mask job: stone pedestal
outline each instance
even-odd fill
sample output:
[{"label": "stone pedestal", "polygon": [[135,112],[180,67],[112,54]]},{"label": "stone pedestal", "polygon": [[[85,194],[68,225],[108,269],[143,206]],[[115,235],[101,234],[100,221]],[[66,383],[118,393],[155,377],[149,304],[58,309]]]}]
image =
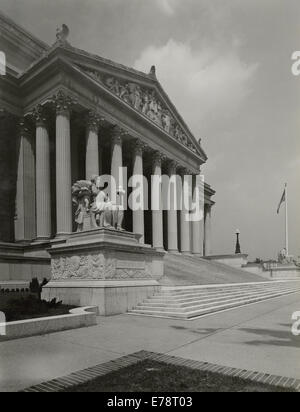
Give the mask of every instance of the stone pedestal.
[{"label": "stone pedestal", "polygon": [[210,260],[218,262],[236,268],[241,268],[247,265],[248,261],[248,254],[229,254],[225,255],[212,255],[203,257],[207,260]]},{"label": "stone pedestal", "polygon": [[98,305],[100,314],[104,316],[125,313],[147,298],[153,295],[160,287],[158,281],[163,275],[163,261],[164,253],[159,252],[150,247],[139,243],[139,237],[131,233],[102,228],[95,230],[72,234],[67,240],[53,243],[49,252],[51,256],[52,276],[51,280],[43,289],[43,299],[50,300],[54,298],[61,300],[66,304],[82,306]]}]

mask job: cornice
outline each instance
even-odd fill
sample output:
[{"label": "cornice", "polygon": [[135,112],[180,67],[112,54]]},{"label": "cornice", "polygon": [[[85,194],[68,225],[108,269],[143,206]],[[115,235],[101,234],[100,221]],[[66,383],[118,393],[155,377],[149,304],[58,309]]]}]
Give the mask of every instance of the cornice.
[{"label": "cornice", "polygon": [[31,33],[0,11],[0,28],[2,36],[5,32],[11,39],[14,38],[28,47],[41,53],[50,47],[44,42],[40,40]]},{"label": "cornice", "polygon": [[[58,44],[53,47],[42,57],[29,68],[21,77],[21,79],[25,79],[39,67],[43,66],[43,62],[48,61],[55,56],[60,56],[63,61],[78,71],[84,76],[88,77],[99,84],[99,87],[102,87],[101,83],[96,81],[98,80],[90,76],[85,72],[83,67],[84,63],[92,70],[98,71],[107,70],[107,74],[118,75],[129,81],[127,76],[129,75],[133,82],[140,83],[147,86],[155,91],[166,106],[171,110],[174,117],[198,151],[203,162],[207,161],[207,156],[200,144],[196,139],[185,122],[175,106],[159,82],[153,74],[146,74],[111,61],[88,53],[73,47],[68,44],[65,47]],[[74,61],[75,57],[84,59],[80,61]],[[88,59],[89,63],[85,60]]]},{"label": "cornice", "polygon": [[[21,88],[21,94],[26,97],[24,104],[24,113],[31,112],[34,106],[39,103],[44,103],[51,100],[54,90],[64,89],[66,93],[68,93],[78,99],[78,107],[80,106],[86,110],[95,110],[101,115],[106,118],[108,122],[113,123],[117,121],[122,127],[127,128],[130,134],[134,139],[146,134],[142,129],[147,129],[147,137],[153,144],[152,148],[169,154],[169,149],[165,149],[170,145],[175,147],[175,151],[171,152],[182,164],[195,170],[206,160],[200,155],[195,153],[183,145],[157,125],[143,116],[130,105],[124,106],[124,102],[103,86],[88,76],[84,76],[82,72],[67,59],[61,49],[56,49],[45,61],[41,60],[35,68],[22,75],[19,80]],[[138,122],[138,129],[133,128],[132,124]],[[114,107],[114,113],[109,110],[108,107]],[[124,117],[132,120],[127,122]],[[87,92],[82,94],[83,89]],[[30,94],[34,89],[34,94]]]}]

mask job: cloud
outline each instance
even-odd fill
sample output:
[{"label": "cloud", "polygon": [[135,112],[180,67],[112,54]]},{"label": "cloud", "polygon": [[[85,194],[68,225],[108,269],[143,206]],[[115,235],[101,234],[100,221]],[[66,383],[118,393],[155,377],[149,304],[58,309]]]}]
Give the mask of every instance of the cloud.
[{"label": "cloud", "polygon": [[177,42],[171,38],[166,44],[160,47],[150,46],[144,50],[134,64],[135,68],[148,72],[150,66],[155,64],[157,68],[157,75],[162,85],[187,122],[192,128],[194,132],[199,133],[209,130],[211,125],[215,130],[217,126],[222,127],[226,121],[235,115],[251,91],[251,81],[256,71],[257,65],[244,63],[238,55],[237,48],[226,52],[213,47],[204,48],[199,51],[194,51],[189,44]]},{"label": "cloud", "polygon": [[178,0],[156,0],[156,3],[159,9],[164,13],[169,16],[173,15],[175,13],[175,9],[177,1]]}]

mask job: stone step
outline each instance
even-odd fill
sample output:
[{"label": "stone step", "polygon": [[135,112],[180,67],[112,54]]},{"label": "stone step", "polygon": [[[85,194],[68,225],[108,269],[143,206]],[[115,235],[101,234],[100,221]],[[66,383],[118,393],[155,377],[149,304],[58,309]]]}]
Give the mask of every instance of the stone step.
[{"label": "stone step", "polygon": [[[201,300],[192,304],[180,304],[182,305],[175,304],[171,305],[169,304],[163,305],[159,305],[141,304],[137,306],[136,310],[145,310],[162,311],[172,309],[172,311],[181,312],[188,312],[200,309],[211,306],[214,306],[220,304],[233,302],[237,301],[241,301],[241,299],[256,298],[263,296],[265,296],[267,292],[263,292],[252,295],[254,294],[249,294],[232,297],[225,297],[217,299],[212,301],[206,302]],[[267,293],[274,294],[281,293],[279,294],[289,293],[295,291],[292,289],[287,289],[280,292],[271,292]]]},{"label": "stone step", "polygon": [[293,293],[295,293],[298,291],[292,290],[292,291],[272,293],[266,294],[258,297],[254,297],[240,300],[235,300],[234,302],[224,303],[220,305],[210,306],[199,310],[195,310],[187,312],[175,312],[170,310],[153,312],[153,310],[141,310],[135,309],[129,312],[129,314],[136,315],[142,315],[158,317],[162,317],[184,319],[189,319],[229,309],[243,306],[248,304],[255,303],[270,299],[276,297],[282,296]]},{"label": "stone step", "polygon": [[[279,289],[286,287],[286,284],[280,284],[282,285],[275,284],[270,285],[265,285],[258,287],[235,287],[223,289],[216,288],[210,289],[194,289],[185,291],[181,291],[167,292],[161,291],[160,294],[155,296],[161,298],[166,299],[175,297],[179,299],[191,298],[195,297],[208,296],[214,296],[219,294],[230,293],[239,293],[245,291],[245,292],[249,291],[270,290],[275,290]],[[300,282],[299,285],[300,288]]]},{"label": "stone step", "polygon": [[223,296],[236,295],[246,293],[258,293],[262,291],[279,291],[288,288],[296,289],[300,289],[300,285],[296,287],[285,285],[287,286],[276,287],[272,288],[240,289],[236,289],[232,291],[220,292],[216,291],[215,293],[205,293],[205,292],[189,294],[181,295],[165,295],[159,294],[149,299],[153,301],[162,301],[170,302],[174,301],[174,298],[178,302],[198,300],[204,298],[217,298]]},{"label": "stone step", "polygon": [[217,288],[209,289],[195,289],[187,291],[183,291],[179,293],[165,293],[164,291],[160,291],[158,295],[153,296],[165,299],[187,299],[195,297],[199,297],[203,296],[207,297],[216,296],[221,294],[238,293],[251,291],[270,290],[279,290],[286,287],[290,287],[295,288],[300,287],[300,283],[297,285],[289,284],[285,284],[261,287],[237,287],[222,289]]},{"label": "stone step", "polygon": [[[160,296],[158,300],[156,296],[155,298],[145,300],[142,304],[144,306],[159,307],[157,306],[164,307],[187,307],[192,306],[200,302],[203,303],[207,303],[216,302],[220,300],[243,297],[248,296],[256,296],[262,293],[267,292],[262,290],[254,293],[253,291],[234,293],[219,294],[215,296],[211,297],[206,297],[204,296],[200,298],[196,299],[195,298],[189,299],[164,299]],[[272,290],[272,292],[284,292],[288,290],[294,291],[294,288],[286,288],[284,289]]]},{"label": "stone step", "polygon": [[262,287],[264,286],[271,287],[275,285],[281,285],[285,283],[294,284],[299,284],[300,280],[296,279],[282,279],[280,280],[270,281],[239,283],[216,284],[212,284],[202,285],[203,284],[194,285],[169,286],[166,285],[162,287],[162,292],[170,292],[174,293],[179,292],[185,292],[190,290],[201,289],[209,290],[214,289],[223,289],[225,290],[230,288],[247,287]]}]

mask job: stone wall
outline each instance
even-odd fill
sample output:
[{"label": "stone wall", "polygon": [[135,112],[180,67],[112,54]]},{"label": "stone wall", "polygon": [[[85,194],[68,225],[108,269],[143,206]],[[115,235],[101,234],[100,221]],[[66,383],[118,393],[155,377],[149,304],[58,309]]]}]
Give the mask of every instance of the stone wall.
[{"label": "stone wall", "polygon": [[9,242],[14,241],[14,225],[15,207],[16,185],[16,149],[15,140],[16,132],[15,127],[11,122],[11,124],[5,119],[0,119],[0,177],[1,181],[0,188],[0,241]]}]

